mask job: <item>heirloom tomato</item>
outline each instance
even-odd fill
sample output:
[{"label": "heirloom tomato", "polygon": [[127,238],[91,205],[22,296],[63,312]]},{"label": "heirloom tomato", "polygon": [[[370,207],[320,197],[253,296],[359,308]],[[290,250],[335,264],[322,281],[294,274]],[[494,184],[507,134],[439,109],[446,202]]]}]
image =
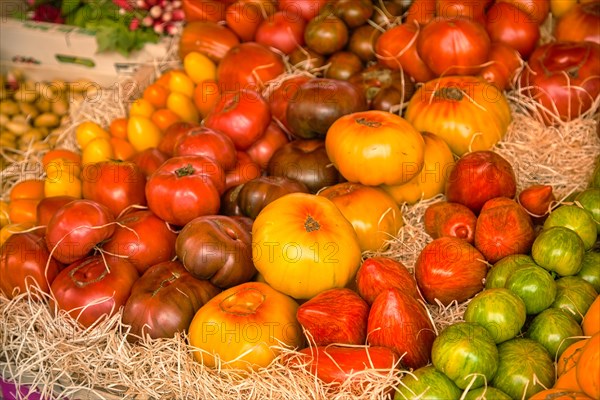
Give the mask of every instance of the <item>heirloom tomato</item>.
[{"label": "heirloom tomato", "polygon": [[343,49],[346,45],[349,39],[349,30],[347,25],[339,18],[332,13],[326,12],[310,20],[306,26],[304,32],[304,41],[307,47],[320,54],[325,55],[330,55]]},{"label": "heirloom tomato", "polygon": [[523,59],[527,59],[531,54],[537,45],[541,35],[539,25],[531,19],[532,17],[510,2],[497,2],[487,11],[485,27],[492,41],[506,44],[518,51],[520,55]]},{"label": "heirloom tomato", "polygon": [[166,155],[170,157],[174,155],[175,146],[180,138],[187,135],[191,130],[199,126],[199,124],[195,123],[182,121],[178,121],[170,126],[165,130],[163,135],[161,139],[156,148],[162,152]]},{"label": "heirloom tomato", "polygon": [[372,61],[376,60],[375,47],[378,39],[382,33],[380,30],[368,24],[365,24],[353,30],[350,37],[348,45],[348,50],[359,56],[360,59],[364,62]]},{"label": "heirloom tomato", "polygon": [[244,42],[248,42],[253,40],[258,27],[264,19],[267,10],[261,7],[260,2],[236,1],[227,6],[225,16],[226,26],[230,29]]},{"label": "heirloom tomato", "polygon": [[419,131],[426,131],[436,134],[444,139],[454,154],[461,156],[465,153],[471,151],[489,149],[504,137],[512,118],[510,108],[503,92],[480,77],[472,76],[447,76],[427,82],[418,89],[409,102],[405,112],[405,118]]},{"label": "heirloom tomato", "polygon": [[[181,33],[178,49],[179,58],[183,60],[188,53],[195,51],[205,55],[211,60],[216,63],[220,61],[230,49],[240,43],[239,39],[233,31],[226,26],[213,21],[196,21],[188,20],[184,28]],[[216,4],[221,2],[212,2]]]},{"label": "heirloom tomato", "polygon": [[585,251],[584,244],[576,232],[563,226],[553,226],[544,229],[536,238],[531,249],[531,254],[535,262],[540,266],[561,276],[575,275],[579,272]]},{"label": "heirloom tomato", "polygon": [[292,193],[281,197],[267,205],[255,219],[252,232],[253,240],[253,260],[258,271],[263,275],[266,282],[276,289],[295,298],[308,299],[327,289],[346,286],[354,276],[360,264],[361,256],[359,240],[351,223],[345,218],[332,201],[324,197],[305,193]]},{"label": "heirloom tomato", "polygon": [[553,359],[559,359],[564,350],[571,344],[580,339],[583,334],[582,329],[578,322],[572,317],[561,310],[556,308],[548,308],[534,317],[527,329],[526,336],[537,341],[547,350]]},{"label": "heirloom tomato", "polygon": [[287,13],[293,18],[298,15],[307,21],[309,21],[318,15],[325,6],[330,0],[279,0],[278,3],[278,9]]},{"label": "heirloom tomato", "polygon": [[301,74],[285,77],[282,82],[270,88],[265,96],[266,100],[268,101],[273,119],[279,122],[285,129],[289,129],[286,115],[288,103],[296,100],[297,92],[301,85],[311,79],[310,77]]},{"label": "heirloom tomato", "polygon": [[324,188],[317,194],[331,200],[353,226],[357,234],[362,251],[377,251],[386,248],[392,238],[396,237],[403,224],[402,212],[394,200],[383,189],[350,182],[344,182]]},{"label": "heirloom tomato", "polygon": [[167,222],[177,225],[182,226],[197,217],[203,215],[216,214],[220,206],[220,195],[225,191],[225,175],[221,166],[211,158],[200,156],[180,156],[168,159],[149,177],[146,187],[146,196],[149,208],[159,217]]},{"label": "heirloom tomato", "polygon": [[296,319],[297,304],[293,299],[264,283],[256,282],[248,282],[228,289],[215,296],[197,311],[190,325],[188,337],[195,359],[206,366],[212,368],[218,367],[254,370],[267,367],[279,354],[282,346],[296,347],[302,344],[302,331]]},{"label": "heirloom tomato", "polygon": [[361,183],[367,185],[377,185],[381,184],[396,185],[404,184],[419,174],[424,164],[425,142],[421,134],[406,120],[398,115],[383,111],[372,110],[348,114],[336,120],[328,130],[325,141],[327,153],[332,163],[348,181]]},{"label": "heirloom tomato", "polygon": [[557,291],[556,298],[550,308],[558,308],[575,319],[580,325],[584,317],[599,293],[594,288],[592,284],[577,276],[569,276],[556,279]]},{"label": "heirloom tomato", "polygon": [[546,229],[556,226],[560,226],[565,227],[575,232],[582,239],[586,251],[594,247],[597,240],[597,224],[590,212],[584,208],[573,204],[564,204],[551,211],[544,223],[543,228]]},{"label": "heirloom tomato", "polygon": [[[529,21],[540,25],[544,22],[548,15],[550,11],[550,7],[554,0],[548,1],[550,0],[499,0],[496,2],[504,2],[509,3],[517,7],[520,11],[524,12],[529,16]],[[572,0],[559,0],[559,2],[567,3]]]},{"label": "heirloom tomato", "polygon": [[237,151],[237,161],[234,167],[226,172],[225,179],[225,184],[226,190],[244,183],[261,176],[262,171],[259,165],[255,162],[252,159],[245,151]]},{"label": "heirloom tomato", "polygon": [[459,400],[461,396],[462,391],[456,386],[454,382],[443,373],[438,370],[431,364],[417,369],[403,376],[397,389],[398,391],[395,395],[394,400],[423,399],[432,399]]},{"label": "heirloom tomato", "polygon": [[590,41],[600,44],[600,32],[598,28],[600,24],[600,4],[598,1],[582,4],[577,4],[570,10],[557,20],[554,30],[554,34],[557,41],[566,42],[573,42]]},{"label": "heirloom tomato", "polygon": [[132,156],[129,160],[137,164],[147,179],[160,165],[161,165],[170,157],[155,147],[151,147],[144,150]]},{"label": "heirloom tomato", "polygon": [[306,21],[299,16],[295,16],[282,11],[278,11],[268,17],[260,23],[256,31],[254,39],[256,42],[278,50],[285,54],[289,54],[298,47],[304,45],[304,33]]},{"label": "heirloom tomato", "polygon": [[220,131],[209,128],[205,126],[200,126],[191,129],[177,140],[174,147],[174,156],[200,155],[212,158],[219,163],[224,170],[228,170],[234,167],[237,162],[237,157],[235,145],[232,139]]},{"label": "heirloom tomato", "polygon": [[272,121],[267,127],[263,135],[249,147],[246,151],[248,155],[262,170],[266,169],[273,154],[280,148],[289,142],[288,136],[276,122]]},{"label": "heirloom tomato", "polygon": [[556,298],[557,290],[556,283],[550,273],[540,266],[534,265],[524,265],[518,268],[507,278],[505,287],[510,290],[521,298],[525,304],[527,315],[535,315],[550,307]]}]

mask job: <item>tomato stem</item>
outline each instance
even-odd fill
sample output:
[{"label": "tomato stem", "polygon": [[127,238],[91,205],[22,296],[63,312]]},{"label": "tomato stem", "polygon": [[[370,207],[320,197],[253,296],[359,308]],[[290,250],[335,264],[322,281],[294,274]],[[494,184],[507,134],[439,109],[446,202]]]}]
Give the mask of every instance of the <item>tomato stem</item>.
[{"label": "tomato stem", "polygon": [[266,299],[266,297],[260,290],[253,288],[245,288],[238,291],[224,299],[219,305],[222,311],[232,314],[243,316],[254,314],[256,311],[263,303]]},{"label": "tomato stem", "polygon": [[152,296],[153,297],[159,293],[162,289],[168,286],[180,277],[180,274],[176,272],[172,272],[172,274],[169,278],[165,279],[162,281],[157,289],[153,291]]},{"label": "tomato stem", "polygon": [[361,118],[363,117],[355,119],[355,122],[361,125],[363,125],[372,128],[377,128],[381,126],[382,124],[381,122],[377,121],[370,120],[366,118]]},{"label": "tomato stem", "polygon": [[187,165],[176,170],[175,171],[175,175],[176,173],[177,177],[181,177],[193,175],[193,174],[195,171],[192,165],[191,164],[187,164]]},{"label": "tomato stem", "polygon": [[320,229],[320,225],[318,221],[314,219],[311,215],[308,215],[305,221],[304,226],[306,231],[309,232],[315,231]]},{"label": "tomato stem", "polygon": [[460,101],[463,99],[464,95],[461,89],[460,89],[456,87],[445,87],[439,89],[435,91],[434,96],[440,98],[448,100]]}]

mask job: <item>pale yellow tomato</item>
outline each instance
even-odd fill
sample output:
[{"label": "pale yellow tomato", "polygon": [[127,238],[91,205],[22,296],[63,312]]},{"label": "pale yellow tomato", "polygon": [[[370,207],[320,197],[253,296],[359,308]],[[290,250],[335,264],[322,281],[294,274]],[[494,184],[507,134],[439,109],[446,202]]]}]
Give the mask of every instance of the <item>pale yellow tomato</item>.
[{"label": "pale yellow tomato", "polygon": [[129,117],[127,131],[128,139],[136,152],[140,152],[149,148],[156,147],[162,138],[162,134],[159,128],[149,118],[137,115]]},{"label": "pale yellow tomato", "polygon": [[78,125],[75,132],[76,140],[80,148],[83,149],[87,146],[88,143],[97,138],[103,138],[110,139],[110,134],[105,130],[97,123],[92,121],[84,121]]},{"label": "pale yellow tomato", "polygon": [[136,115],[145,117],[150,118],[152,114],[155,110],[155,107],[149,101],[144,98],[139,98],[134,101],[130,106],[129,115],[132,116]]},{"label": "pale yellow tomato", "polygon": [[217,69],[215,63],[202,53],[192,51],[185,56],[183,62],[184,70],[194,83],[198,84],[207,80],[208,79],[216,79],[216,73]]},{"label": "pale yellow tomato", "polygon": [[183,121],[197,123],[199,122],[200,118],[198,111],[190,97],[184,94],[176,92],[169,93],[167,100],[167,108],[171,110],[180,117]]},{"label": "pale yellow tomato", "polygon": [[169,90],[173,93],[180,93],[185,95],[190,98],[193,96],[195,85],[191,78],[183,71],[173,71],[170,78],[169,83]]},{"label": "pale yellow tomato", "polygon": [[82,152],[82,164],[84,167],[89,164],[103,161],[107,161],[114,158],[114,152],[112,146],[110,142],[110,138],[99,137],[89,142],[85,147]]}]

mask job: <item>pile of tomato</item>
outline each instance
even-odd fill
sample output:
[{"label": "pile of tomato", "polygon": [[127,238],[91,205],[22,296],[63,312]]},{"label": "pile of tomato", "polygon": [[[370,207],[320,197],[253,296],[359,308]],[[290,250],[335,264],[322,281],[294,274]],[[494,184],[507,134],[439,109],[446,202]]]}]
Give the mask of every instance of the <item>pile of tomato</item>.
[{"label": "pile of tomato", "polygon": [[[427,229],[434,242],[418,261],[434,254],[432,245],[472,250],[470,264],[483,275],[472,287],[456,287],[448,299],[427,292],[423,276],[416,277],[398,261],[369,255],[385,250],[403,226],[402,207],[445,193],[461,159],[489,150],[503,138],[513,118],[506,90],[531,98],[524,111],[549,126],[588,116],[600,94],[600,1],[568,2],[542,0],[450,1],[281,0],[183,0],[186,22],[179,44],[181,67],[165,71],[127,106],[127,115],[114,118],[108,126],[86,120],[74,129],[79,151],[55,148],[42,155],[43,177],[17,182],[2,208],[0,291],[10,299],[23,293],[48,299],[52,312],[69,315],[87,328],[119,313],[132,343],[144,338],[167,338],[185,332],[196,359],[205,365],[255,369],[268,366],[279,354],[278,346],[297,348],[316,359],[305,366],[326,382],[347,380],[351,370],[399,366],[438,375],[443,368],[434,328],[423,302],[448,304],[468,300],[483,290],[489,265],[507,256],[531,251],[534,233],[530,215],[545,214],[540,187],[514,201],[516,188],[495,206],[517,207],[532,229],[525,251],[513,248],[497,257],[472,241],[436,237],[458,235]],[[589,197],[578,199],[593,222],[597,215],[598,182],[592,182]],[[541,43],[542,25],[553,17],[553,42]],[[592,397],[599,394],[596,380],[572,389]],[[472,326],[456,324],[454,334],[486,335]],[[438,381],[450,398],[461,393],[456,386],[442,384],[452,372]],[[473,224],[488,217],[481,203],[469,221]],[[597,239],[596,224],[592,233],[583,251],[592,252]],[[338,343],[354,346],[369,343],[372,355],[365,348],[323,347]],[[559,275],[575,275],[582,268],[580,259],[577,268]],[[436,215],[445,221],[459,212]],[[435,279],[446,290],[453,282]],[[410,325],[399,337],[391,333]],[[588,345],[598,347],[596,333]],[[597,283],[597,273],[586,279]],[[567,26],[580,26],[576,33]]]}]

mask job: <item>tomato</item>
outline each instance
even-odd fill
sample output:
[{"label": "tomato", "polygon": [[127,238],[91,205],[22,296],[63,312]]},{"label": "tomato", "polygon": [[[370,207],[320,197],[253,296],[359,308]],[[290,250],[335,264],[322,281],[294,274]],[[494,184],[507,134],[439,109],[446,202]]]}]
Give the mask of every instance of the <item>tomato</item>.
[{"label": "tomato", "polygon": [[463,398],[463,400],[480,400],[484,399],[505,400],[512,400],[507,394],[500,390],[490,386],[486,384],[486,386],[470,390],[466,394]]},{"label": "tomato", "polygon": [[254,40],[258,43],[274,48],[285,54],[289,54],[297,48],[304,45],[304,33],[306,25],[306,21],[301,16],[288,13],[282,11],[278,11],[261,22],[256,31]]},{"label": "tomato", "polygon": [[600,331],[600,313],[598,312],[600,309],[600,297],[598,295],[584,316],[582,323],[582,327],[584,335],[593,335]]},{"label": "tomato", "polygon": [[166,154],[162,152],[155,147],[151,147],[137,153],[128,160],[131,161],[138,165],[144,175],[148,177],[161,165],[169,158]]},{"label": "tomato", "polygon": [[160,130],[149,118],[137,115],[129,117],[127,129],[127,136],[129,141],[137,152],[139,152],[151,147],[156,147],[160,141],[162,134]]},{"label": "tomato", "polygon": [[360,58],[355,54],[349,51],[339,51],[332,54],[327,60],[328,67],[326,68],[324,76],[325,78],[341,80],[348,80],[353,75],[363,70],[363,64]]},{"label": "tomato", "polygon": [[478,23],[466,17],[449,18],[443,17],[437,17],[424,26],[417,38],[417,50],[426,65],[437,75],[468,75],[477,73],[488,59],[491,43],[490,38],[484,28]]},{"label": "tomato", "polygon": [[177,139],[174,148],[174,156],[200,155],[212,158],[219,163],[224,170],[228,170],[234,167],[237,161],[236,151],[234,143],[230,137],[219,131],[203,126],[191,128],[188,132]]},{"label": "tomato", "polygon": [[272,287],[295,298],[309,299],[324,290],[336,287],[343,287],[350,282],[359,266],[361,254],[359,242],[353,227],[345,218],[332,201],[324,197],[302,193],[291,193],[273,201],[263,208],[254,221],[252,233],[253,241],[253,259],[257,269]]},{"label": "tomato", "polygon": [[534,394],[546,388],[552,387],[555,379],[554,363],[551,357],[544,347],[531,339],[523,338],[515,338],[498,345],[499,358],[500,360],[498,370],[495,376],[492,380],[491,385],[501,390],[507,394],[512,398],[529,398]]},{"label": "tomato", "polygon": [[11,189],[9,198],[8,211],[9,220],[13,223],[34,222],[37,220],[37,206],[39,202],[44,196],[44,191],[45,181],[38,179],[26,179],[16,183]]},{"label": "tomato", "polygon": [[258,2],[240,1],[236,1],[228,6],[227,6],[225,18],[227,28],[229,28],[240,38],[242,42],[248,42],[253,40],[260,24],[264,19],[265,11]]},{"label": "tomato", "polygon": [[443,329],[433,342],[432,351],[432,364],[452,380],[461,389],[480,387],[488,383],[497,371],[499,360],[498,351],[493,337],[486,329],[477,323],[457,322]]},{"label": "tomato", "polygon": [[465,152],[489,149],[504,137],[512,118],[509,105],[503,93],[494,86],[487,83],[483,78],[474,76],[448,76],[430,81],[419,87],[411,99],[405,111],[405,117],[417,130],[431,132],[443,138],[455,155],[462,156]]},{"label": "tomato", "polygon": [[598,231],[600,231],[600,188],[589,188],[577,194],[575,198],[575,202],[579,203],[583,208],[589,212],[595,221]]},{"label": "tomato", "polygon": [[28,231],[35,227],[32,222],[24,222],[22,223],[9,223],[3,226],[0,230],[0,247],[10,237],[14,234],[19,232]]},{"label": "tomato", "polygon": [[181,117],[171,110],[167,108],[161,108],[154,111],[150,118],[153,123],[163,132],[171,125],[182,120]]},{"label": "tomato", "polygon": [[600,265],[600,252],[592,250],[585,252],[581,265],[581,268],[577,275],[588,282],[593,285],[594,289],[600,294],[600,269],[597,268],[597,265]]},{"label": "tomato", "polygon": [[[94,163],[106,161],[114,158],[114,151],[110,139],[100,137],[90,141],[82,151],[82,165],[92,164]],[[141,117],[131,117],[134,118],[143,118]]]},{"label": "tomato", "polygon": [[8,214],[8,203],[3,201],[0,201],[0,228],[10,223],[10,220]]},{"label": "tomato", "polygon": [[134,155],[136,151],[130,143],[126,139],[122,139],[114,137],[112,137],[109,141],[113,149],[114,159],[117,160],[126,160]]},{"label": "tomato", "polygon": [[323,138],[332,124],[339,118],[347,114],[367,110],[368,107],[364,93],[348,82],[323,78],[314,78],[301,84],[294,96],[293,100],[288,102],[286,112],[288,125],[293,136],[298,139],[306,139]]},{"label": "tomato", "polygon": [[220,90],[216,80],[212,79],[208,79],[196,85],[192,99],[195,106],[199,113],[200,117],[205,117],[210,111],[218,101],[220,97]]},{"label": "tomato", "polygon": [[535,315],[550,307],[556,298],[557,289],[555,281],[548,271],[536,265],[525,265],[515,270],[507,279],[505,287],[519,296],[525,302],[526,311],[528,315]]},{"label": "tomato", "polygon": [[233,169],[226,171],[225,180],[225,188],[228,189],[242,184],[261,176],[262,171],[259,165],[253,161],[251,157],[245,152],[241,151],[237,151],[237,162]]},{"label": "tomato", "polygon": [[200,84],[209,79],[216,79],[216,66],[214,62],[204,54],[194,51],[192,51],[185,56],[183,60],[183,66],[186,73],[195,84]]},{"label": "tomato", "polygon": [[40,199],[44,197],[44,180],[36,179],[26,179],[20,181],[13,185],[10,191],[9,197],[10,203],[16,200],[27,199]]},{"label": "tomato", "polygon": [[303,46],[293,51],[289,56],[289,63],[297,69],[302,71],[306,71],[310,72],[325,66],[325,56],[320,54],[309,48],[305,46]]},{"label": "tomato", "polygon": [[187,22],[202,21],[209,21],[218,22],[224,20],[226,5],[224,2],[216,0],[182,0],[182,8],[185,14],[185,19]]},{"label": "tomato", "polygon": [[42,164],[45,173],[51,165],[69,166],[68,170],[73,174],[77,174],[80,172],[81,160],[81,155],[74,151],[66,149],[58,148],[47,151],[42,158]]},{"label": "tomato", "polygon": [[325,146],[325,141],[318,139],[296,139],[284,145],[274,153],[269,162],[267,169],[268,175],[275,176],[281,176],[301,182],[306,185],[311,193],[316,193],[324,187],[334,185],[341,181],[341,177],[338,171],[332,167]]},{"label": "tomato", "polygon": [[[169,82],[169,87],[170,93],[179,93],[191,98],[193,94],[195,88],[195,84],[193,80],[188,75],[184,70],[172,70],[170,75]],[[167,99],[167,107],[168,105],[168,97]]]},{"label": "tomato", "polygon": [[117,219],[117,224],[114,234],[101,245],[102,249],[110,254],[125,258],[136,267],[141,276],[152,265],[171,260],[175,257],[175,245],[177,234],[170,228],[166,222],[159,218],[151,210],[138,210],[126,214]]},{"label": "tomato", "polygon": [[49,293],[49,287],[58,274],[62,266],[55,260],[51,258],[43,237],[33,232],[15,233],[9,236],[2,244],[0,250],[0,286],[0,292],[11,299],[19,294],[28,292],[34,298],[37,290],[43,293]]},{"label": "tomato", "polygon": [[[597,26],[600,24],[600,4],[597,2],[583,4],[577,4],[560,18],[558,20],[554,29],[554,35],[557,41],[568,42],[573,42],[590,41],[600,44],[600,33]],[[573,29],[573,27],[578,27],[578,29]]]},{"label": "tomato", "polygon": [[306,26],[304,33],[304,41],[307,47],[322,55],[329,55],[341,50],[345,47],[349,39],[349,32],[348,27],[343,20],[330,13],[324,13],[310,20]]},{"label": "tomato", "polygon": [[559,309],[555,308],[548,308],[537,315],[531,322],[527,330],[526,336],[537,341],[538,343],[542,344],[549,353],[553,359],[558,359],[566,348],[572,343],[580,339],[575,337],[583,335],[581,327],[576,320]]},{"label": "tomato", "polygon": [[178,46],[178,54],[180,59],[183,60],[187,54],[193,51],[198,52],[205,55],[214,62],[218,64],[228,51],[228,50],[240,43],[239,39],[233,31],[226,26],[213,21],[188,21],[182,30]]},{"label": "tomato", "polygon": [[496,2],[489,10],[486,16],[486,20],[485,27],[492,41],[504,43],[517,50],[523,59],[527,59],[536,47],[541,35],[539,25],[531,20],[530,16],[515,5],[508,2]]},{"label": "tomato", "polygon": [[149,208],[160,218],[172,224],[182,226],[198,216],[214,214],[218,212],[220,204],[220,196],[225,189],[225,175],[223,169],[217,162],[210,158],[202,156],[180,156],[170,158],[161,165],[148,179],[145,192]]},{"label": "tomato", "polygon": [[155,110],[155,108],[151,102],[142,97],[134,100],[130,105],[129,112],[129,116],[141,116],[146,118],[150,118],[152,114]]},{"label": "tomato", "polygon": [[39,226],[47,226],[49,222],[53,215],[57,212],[59,208],[68,203],[78,198],[71,196],[63,195],[61,196],[56,196],[46,197],[43,199],[41,199],[37,206],[37,219],[36,224]]},{"label": "tomato", "polygon": [[378,251],[386,248],[389,244],[390,239],[396,237],[400,229],[404,225],[401,210],[394,200],[386,193],[382,189],[351,182],[344,182],[322,189],[318,194],[332,200],[348,221],[353,225],[358,237],[361,251]]},{"label": "tomato", "polygon": [[592,215],[585,209],[576,205],[564,204],[553,210],[552,211],[544,223],[543,228],[547,229],[554,226],[560,226],[568,228],[577,233],[584,243],[585,250],[588,250],[592,248],[596,242],[597,238],[597,225]]},{"label": "tomato", "polygon": [[600,95],[600,44],[589,42],[574,43],[570,42],[551,42],[537,47],[528,60],[528,68],[524,69],[520,77],[520,82],[524,94],[532,97],[537,104],[533,110],[534,116],[540,116],[548,126],[562,121],[569,121],[577,118],[588,111],[592,106],[594,99]]},{"label": "tomato", "polygon": [[[575,392],[571,390],[567,389],[561,389],[554,387],[555,388],[545,389],[537,393],[528,399],[533,400],[591,400],[591,398],[581,392]],[[564,2],[564,0],[559,0],[559,2]]]},{"label": "tomato", "polygon": [[410,24],[417,23],[420,25],[426,25],[430,21],[436,17],[437,13],[437,7],[438,5],[436,0],[413,0],[410,5],[407,12],[406,17],[406,22]]},{"label": "tomato", "polygon": [[214,297],[198,310],[190,325],[188,335],[195,359],[209,368],[234,368],[255,370],[266,367],[279,355],[281,346],[297,347],[302,343],[302,332],[296,320],[295,316],[298,305],[294,300],[263,283],[249,282],[228,289]]},{"label": "tomato", "polygon": [[311,78],[305,75],[293,75],[284,78],[280,84],[269,87],[268,91],[265,95],[265,99],[268,101],[273,119],[281,124],[285,129],[289,129],[287,121],[286,111],[289,101],[296,101],[297,92],[301,84],[306,82]]},{"label": "tomato", "polygon": [[582,352],[578,362],[576,373],[577,381],[583,392],[592,398],[598,398],[600,395],[600,379],[597,373],[600,360],[600,333],[594,333],[586,345],[582,348]]},{"label": "tomato", "polygon": [[84,169],[82,176],[82,190],[83,198],[92,200],[104,205],[109,209],[114,216],[118,216],[127,208],[134,205],[141,206],[146,206],[145,189],[146,180],[144,174],[137,164],[131,161],[106,161],[98,163],[87,165]]},{"label": "tomato", "polygon": [[382,185],[382,188],[399,204],[405,203],[414,204],[419,201],[429,199],[439,194],[444,192],[446,182],[455,164],[453,155],[447,143],[440,137],[429,132],[421,132],[425,143],[423,167],[420,172],[409,181],[401,185]]},{"label": "tomato", "polygon": [[69,196],[77,198],[82,198],[82,183],[79,178],[79,174],[73,174],[66,167],[59,164],[54,165],[50,164],[46,171],[46,175],[44,183],[44,197],[65,196]]},{"label": "tomato", "polygon": [[526,265],[536,265],[530,255],[520,254],[514,254],[503,258],[494,264],[492,268],[488,272],[486,278],[485,287],[486,289],[497,288],[504,288],[506,284],[506,281],[513,272],[521,266]]},{"label": "tomato", "polygon": [[550,0],[550,11],[554,18],[560,18],[576,5],[580,0]]},{"label": "tomato", "polygon": [[568,276],[556,279],[557,291],[556,299],[550,307],[562,310],[566,314],[573,318],[580,325],[584,316],[598,295],[592,284],[577,276]]},{"label": "tomato", "polygon": [[246,150],[262,136],[271,121],[271,115],[268,103],[258,92],[250,89],[241,89],[240,91],[234,92],[225,92],[221,97],[214,107],[205,118],[203,122],[206,127],[220,131],[229,137],[237,150]]},{"label": "tomato", "polygon": [[374,8],[374,12],[371,18],[371,20],[381,27],[388,29],[395,24],[399,22],[404,14],[405,10],[405,6],[401,3],[394,0],[385,0],[378,4]]},{"label": "tomato", "polygon": [[166,103],[169,92],[170,94],[170,89],[157,83],[152,83],[145,88],[141,97],[151,104],[155,109],[158,109],[166,107]]},{"label": "tomato", "polygon": [[[185,94],[178,92],[171,92],[167,99],[167,108],[174,112],[176,114],[184,121],[194,123],[198,123],[200,119],[199,114],[191,97],[194,92],[189,96]],[[158,139],[160,142],[160,134]],[[152,138],[153,138],[157,135],[153,135]]]},{"label": "tomato", "polygon": [[84,257],[97,245],[111,236],[115,231],[114,217],[110,210],[105,206],[94,201],[85,199],[78,199],[64,205],[51,218],[46,229],[46,243],[55,259],[66,264],[71,263]]},{"label": "tomato", "polygon": [[557,376],[559,377],[572,368],[575,367],[580,356],[582,347],[587,343],[589,339],[585,339],[577,340],[572,343],[564,350],[559,358],[556,363]]},{"label": "tomato", "polygon": [[279,10],[287,13],[291,16],[295,15],[299,15],[307,21],[311,20],[318,15],[325,5],[331,1],[329,0],[280,0],[278,3]]},{"label": "tomato", "polygon": [[392,258],[384,256],[370,256],[363,261],[356,275],[355,281],[356,285],[356,289],[360,296],[370,305],[371,305],[378,295],[389,288],[395,287],[400,288],[407,294],[420,300],[421,298],[416,281],[413,275],[403,263]]},{"label": "tomato", "polygon": [[[553,1],[545,0],[499,0],[499,2],[504,2],[509,3],[515,6],[521,11],[528,15],[528,20],[537,24],[540,25],[545,21],[550,11],[550,6]],[[562,1],[566,3],[570,0]]]},{"label": "tomato", "polygon": [[52,296],[50,304],[51,310],[56,308],[65,312],[87,329],[96,323],[110,317],[119,311],[120,307],[124,305],[130,294],[132,286],[139,276],[134,266],[125,259],[107,255],[93,255],[74,262],[60,272],[51,285],[51,292]]},{"label": "tomato", "polygon": [[503,42],[492,42],[489,55],[489,63],[480,71],[479,75],[485,79],[486,81],[495,85],[501,90],[506,90],[513,86],[515,78],[523,67],[524,63],[518,51],[509,45]]},{"label": "tomato", "polygon": [[213,297],[220,293],[219,289],[206,280],[194,279],[179,261],[165,261],[151,266],[132,286],[131,293],[124,306],[122,320],[125,325],[131,326],[129,339],[143,338],[147,335],[154,339],[159,338],[171,338],[177,333],[186,331],[198,309]]},{"label": "tomato", "polygon": [[559,275],[564,276],[577,274],[581,268],[581,264],[585,250],[584,244],[576,232],[568,228],[561,226],[552,226],[543,230],[536,238],[531,249],[532,256],[536,263],[547,270],[555,272]]},{"label": "tomato", "polygon": [[278,150],[289,142],[288,137],[278,124],[272,121],[267,127],[263,135],[248,148],[246,152],[249,156],[262,170],[266,170],[272,157]]},{"label": "tomato", "polygon": [[436,0],[436,15],[452,19],[453,18],[463,17],[468,18],[480,23],[483,23],[485,19],[485,12],[492,0],[486,0],[474,2],[467,0]]},{"label": "tomato", "polygon": [[400,70],[393,70],[386,67],[382,64],[378,63],[366,67],[349,78],[349,82],[357,85],[364,90],[370,109],[395,112],[396,109],[406,102],[412,97],[415,88],[414,84],[410,78]]},{"label": "tomato", "polygon": [[75,132],[75,137],[80,149],[84,149],[92,140],[99,138],[104,138],[108,140],[110,138],[110,134],[101,127],[98,123],[91,121],[85,121],[76,126]]},{"label": "tomato", "polygon": [[365,185],[397,185],[406,183],[419,174],[424,163],[425,142],[421,134],[405,119],[397,115],[381,111],[371,110],[346,115],[336,120],[328,130],[325,142],[327,153],[332,163],[348,181],[361,183]]},{"label": "tomato", "polygon": [[164,132],[162,136],[160,141],[157,146],[157,149],[169,157],[174,155],[175,146],[180,138],[186,135],[193,129],[200,125],[196,123],[183,121],[179,121],[170,126]]},{"label": "tomato", "polygon": [[393,70],[402,70],[412,77],[418,82],[425,82],[435,78],[435,73],[426,65],[417,49],[417,40],[420,35],[420,29],[418,24],[406,22],[391,28],[385,32],[377,39],[375,49],[377,57],[380,63]]},{"label": "tomato", "polygon": [[355,54],[364,62],[372,61],[376,60],[375,47],[379,37],[383,33],[376,28],[368,24],[365,24],[354,29],[350,35],[349,41],[347,46],[349,51]]},{"label": "tomato", "polygon": [[212,284],[222,289],[232,287],[249,281],[257,273],[252,261],[252,241],[250,232],[241,221],[228,216],[218,215],[207,215],[198,217],[187,223],[177,236],[176,243],[176,255],[186,269],[196,278],[209,280]]},{"label": "tomato", "polygon": [[450,400],[458,400],[461,396],[461,391],[454,383],[454,382],[443,373],[439,371],[432,365],[428,365],[412,371],[410,374],[405,374],[401,379],[397,388],[398,392],[393,399],[400,400],[423,397],[426,398]]},{"label": "tomato", "polygon": [[217,80],[221,86],[221,91],[239,91],[243,89],[248,89],[261,90],[267,82],[278,77],[285,72],[285,66],[280,55],[261,44],[254,42],[244,42],[230,49],[219,63],[217,69]]},{"label": "tomato", "polygon": [[263,209],[270,203],[286,194],[298,192],[304,193],[308,193],[308,188],[301,182],[285,177],[267,175],[258,177],[248,181],[241,185],[233,188],[224,194],[224,210],[225,214],[234,214],[232,210],[239,210],[240,214],[250,218],[255,219]]}]

